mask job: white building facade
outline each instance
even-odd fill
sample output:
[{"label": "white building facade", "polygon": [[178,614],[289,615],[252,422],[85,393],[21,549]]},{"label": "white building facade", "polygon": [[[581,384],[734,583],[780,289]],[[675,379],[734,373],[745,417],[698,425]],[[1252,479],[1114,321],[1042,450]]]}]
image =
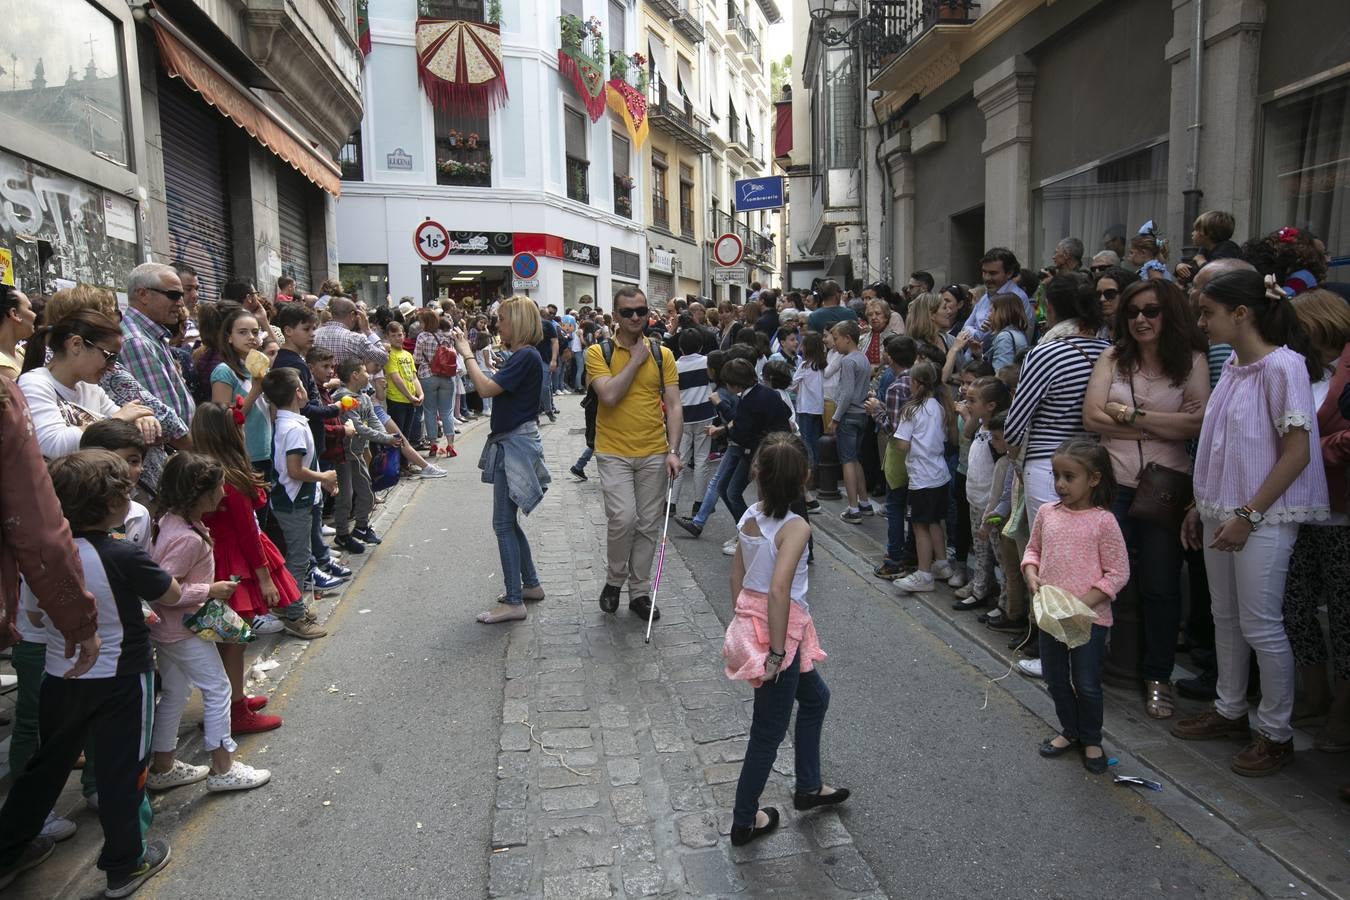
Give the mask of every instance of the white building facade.
[{"label": "white building facade", "polygon": [[[592,123],[576,90],[559,72],[560,14],[597,18],[604,29],[620,28],[627,47],[636,45],[636,16],[633,3],[566,0],[369,0],[370,49],[365,70],[366,118],[343,153],[344,185],[337,218],[342,280],[356,295],[376,305],[410,296],[418,306],[441,297],[490,301],[513,290],[512,257],[528,251],[537,256],[539,287],[523,290],[542,305],[577,306],[588,296],[607,307],[616,289],[626,284],[645,284],[648,267],[642,205],[622,196],[619,176],[631,177],[641,192],[644,172],[619,116],[608,108]],[[500,7],[500,65],[507,98],[490,111],[474,112],[469,104],[436,107],[420,82],[417,40],[418,18],[481,24]],[[419,229],[435,237],[418,246]],[[444,253],[437,242],[444,230]]]}]

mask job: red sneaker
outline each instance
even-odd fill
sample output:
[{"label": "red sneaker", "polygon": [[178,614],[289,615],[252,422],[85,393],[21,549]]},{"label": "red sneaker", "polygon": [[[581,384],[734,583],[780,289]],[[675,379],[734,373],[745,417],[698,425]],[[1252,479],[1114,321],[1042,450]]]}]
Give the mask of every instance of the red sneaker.
[{"label": "red sneaker", "polygon": [[255,712],[264,708],[268,705],[269,698],[264,695],[250,696],[245,695],[244,699],[248,709]]},{"label": "red sneaker", "polygon": [[282,725],[282,720],[279,716],[260,714],[248,708],[247,700],[240,700],[232,703],[231,710],[231,730],[233,735],[239,735],[257,733],[273,730]]}]

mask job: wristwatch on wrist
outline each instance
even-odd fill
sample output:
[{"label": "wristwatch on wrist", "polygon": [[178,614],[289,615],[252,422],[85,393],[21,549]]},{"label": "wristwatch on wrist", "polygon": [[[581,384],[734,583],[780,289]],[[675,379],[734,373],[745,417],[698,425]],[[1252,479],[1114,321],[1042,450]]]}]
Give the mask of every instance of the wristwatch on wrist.
[{"label": "wristwatch on wrist", "polygon": [[1253,530],[1258,529],[1263,522],[1265,517],[1251,507],[1245,505],[1234,510],[1234,515],[1247,521]]}]

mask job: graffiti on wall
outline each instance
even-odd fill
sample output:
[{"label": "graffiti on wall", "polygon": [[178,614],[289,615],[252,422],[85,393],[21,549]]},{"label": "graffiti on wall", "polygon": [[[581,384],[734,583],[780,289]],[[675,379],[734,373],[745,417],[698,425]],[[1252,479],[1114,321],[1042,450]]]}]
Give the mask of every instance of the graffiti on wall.
[{"label": "graffiti on wall", "polygon": [[[13,253],[14,272],[23,289],[30,292],[49,292],[57,279],[86,283],[117,289],[124,286],[130,270],[136,265],[137,251],[134,229],[134,205],[128,214],[128,200],[20,157],[0,151],[0,246]],[[132,224],[128,234],[128,215]]]}]

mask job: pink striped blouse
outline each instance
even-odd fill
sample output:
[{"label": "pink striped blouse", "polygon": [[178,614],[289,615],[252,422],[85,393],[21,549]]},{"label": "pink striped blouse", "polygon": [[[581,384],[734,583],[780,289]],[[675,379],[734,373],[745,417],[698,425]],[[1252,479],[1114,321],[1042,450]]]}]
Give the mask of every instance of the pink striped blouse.
[{"label": "pink striped blouse", "polygon": [[1311,461],[1286,491],[1263,515],[1271,523],[1321,521],[1329,517],[1329,504],[1310,380],[1302,356],[1288,347],[1280,347],[1251,365],[1237,365],[1235,354],[1227,362],[1206,406],[1194,472],[1195,504],[1203,519],[1216,524],[1232,516],[1233,510],[1250,502],[1276,463],[1279,453],[1279,438],[1293,428],[1306,430],[1310,444]]}]

